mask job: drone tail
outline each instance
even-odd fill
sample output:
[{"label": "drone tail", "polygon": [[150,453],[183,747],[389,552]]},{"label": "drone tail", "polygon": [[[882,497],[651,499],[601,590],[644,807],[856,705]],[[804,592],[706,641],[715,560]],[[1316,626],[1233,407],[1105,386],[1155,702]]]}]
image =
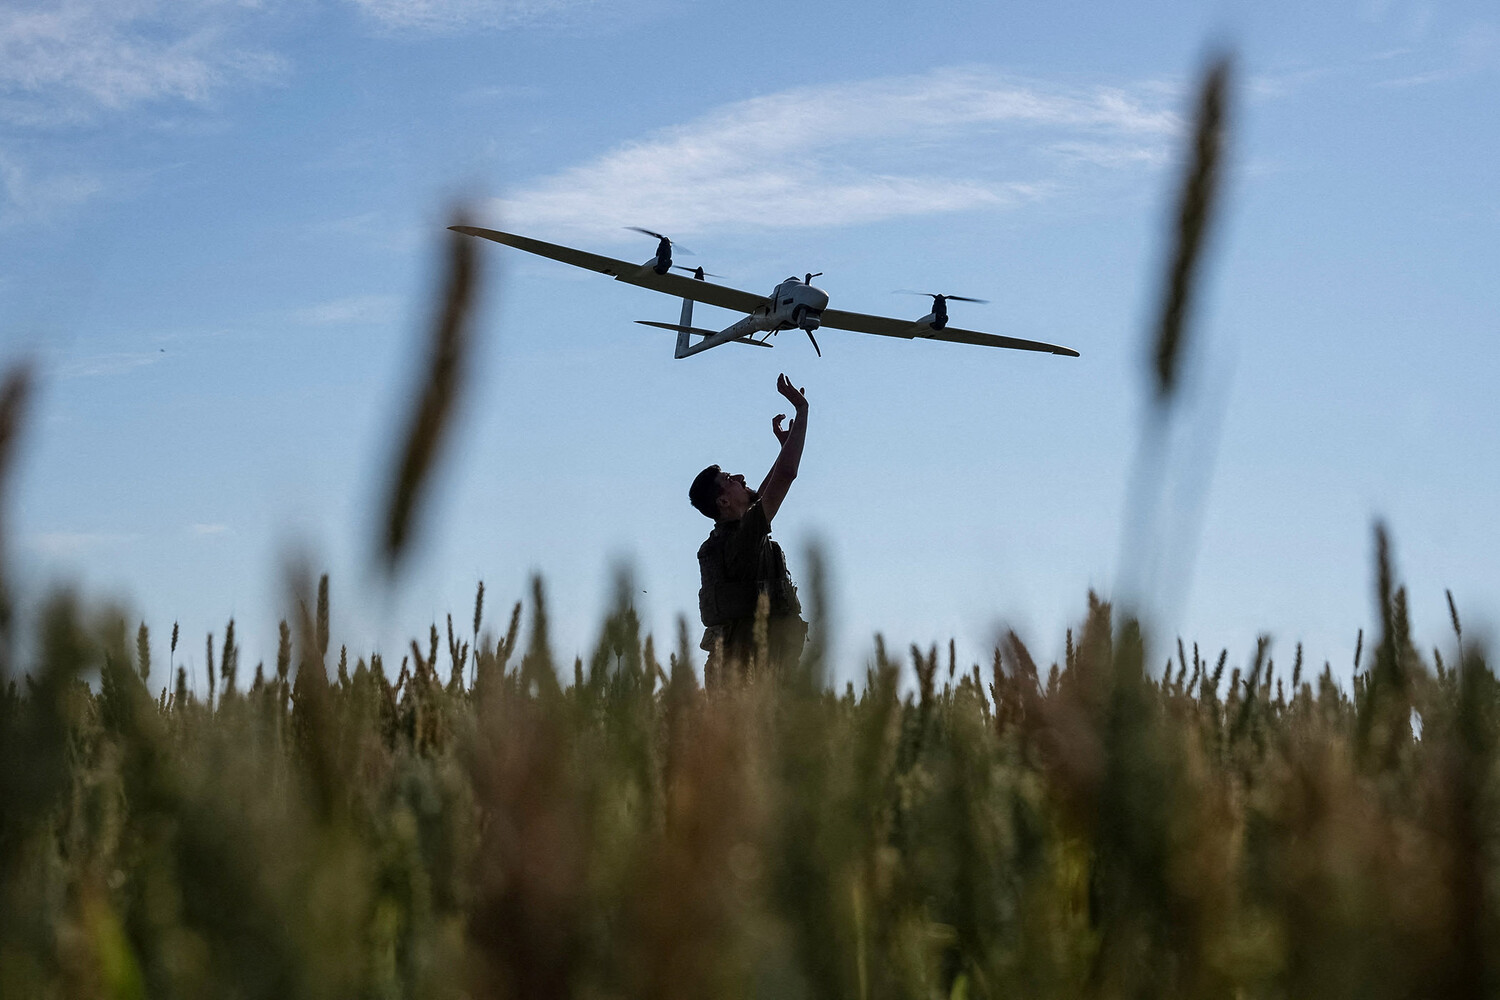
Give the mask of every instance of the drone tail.
[{"label": "drone tail", "polygon": [[[718,336],[722,331],[698,328],[682,327],[677,325],[653,321],[635,320],[637,324],[676,332],[682,337],[696,335],[706,339]],[[728,342],[768,348],[773,347],[770,343],[755,340],[747,335]],[[684,351],[680,348],[676,355],[678,359],[698,353],[704,349],[702,342],[693,345]]]},{"label": "drone tail", "polygon": [[677,339],[674,354],[674,359],[682,359],[688,355],[690,335],[688,331],[692,328],[692,322],[693,300],[684,297]]}]

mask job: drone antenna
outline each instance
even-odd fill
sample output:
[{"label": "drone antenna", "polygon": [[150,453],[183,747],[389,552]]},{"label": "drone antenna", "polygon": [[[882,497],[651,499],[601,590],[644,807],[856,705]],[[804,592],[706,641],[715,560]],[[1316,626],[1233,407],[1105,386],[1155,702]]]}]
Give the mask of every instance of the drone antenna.
[{"label": "drone antenna", "polygon": [[813,278],[820,276],[824,273],[822,272],[817,272],[815,273],[807,273],[805,277],[805,284],[810,285]]}]

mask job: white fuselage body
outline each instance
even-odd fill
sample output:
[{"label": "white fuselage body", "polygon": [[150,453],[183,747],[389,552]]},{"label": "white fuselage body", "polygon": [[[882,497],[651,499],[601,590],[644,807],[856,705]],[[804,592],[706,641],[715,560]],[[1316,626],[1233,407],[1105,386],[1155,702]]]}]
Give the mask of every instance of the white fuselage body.
[{"label": "white fuselage body", "polygon": [[684,357],[760,333],[799,328],[811,331],[820,327],[822,311],[827,307],[829,300],[827,293],[792,276],[775,287],[768,304],[728,327],[679,353],[678,357]]}]

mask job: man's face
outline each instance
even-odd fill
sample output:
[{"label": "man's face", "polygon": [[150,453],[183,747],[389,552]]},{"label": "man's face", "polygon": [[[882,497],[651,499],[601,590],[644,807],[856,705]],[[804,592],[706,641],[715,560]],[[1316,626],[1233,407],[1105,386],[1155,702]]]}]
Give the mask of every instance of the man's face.
[{"label": "man's face", "polygon": [[748,487],[743,475],[721,472],[718,481],[720,492],[718,504],[721,516],[727,519],[739,519],[757,498],[755,492]]}]

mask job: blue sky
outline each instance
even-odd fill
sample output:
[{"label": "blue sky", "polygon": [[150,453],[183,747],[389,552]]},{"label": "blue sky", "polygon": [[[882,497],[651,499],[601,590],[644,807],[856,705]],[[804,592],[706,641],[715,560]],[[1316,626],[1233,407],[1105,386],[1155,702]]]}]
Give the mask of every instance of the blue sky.
[{"label": "blue sky", "polygon": [[[1144,335],[1154,308],[1192,83],[1213,46],[1237,54],[1231,169],[1195,329],[1194,377],[1174,435],[1155,601],[1161,626],[1243,662],[1264,630],[1283,663],[1300,640],[1313,664],[1344,664],[1371,613],[1371,521],[1389,520],[1421,641],[1446,644],[1445,586],[1477,627],[1497,604],[1497,273],[1500,17],[1488,3],[1174,3],[910,6],[427,0],[68,0],[0,6],[0,356],[38,359],[42,391],[12,498],[10,556],[32,592],[69,580],[149,621],[160,649],[174,619],[185,629],[178,661],[201,667],[203,635],[235,616],[250,662],[272,655],[286,559],[297,551],[332,573],[336,639],[394,654],[447,610],[468,622],[475,581],[485,579],[493,622],[540,569],[552,594],[560,654],[588,653],[614,564],[634,565],[642,612],[665,644],[696,601],[695,550],[709,526],[684,500],[693,473],[713,461],[757,479],[772,459],[778,371],[806,386],[813,408],[803,472],[775,526],[799,578],[814,539],[832,564],[840,676],[856,675],[878,629],[898,648],[956,638],[966,658],[983,658],[997,627],[1011,623],[1051,658],[1093,589],[1114,593],[1144,396]],[[918,315],[922,302],[890,293],[912,287],[989,298],[953,311],[964,326],[1074,346],[1078,360],[826,332],[821,360],[790,334],[771,352],[728,348],[674,363],[670,337],[630,322],[676,319],[675,301],[488,243],[480,356],[414,561],[393,595],[375,586],[369,556],[384,473],[416,367],[442,227],[460,197],[488,224],[628,258],[653,250],[628,224],[669,231],[730,284],[762,292],[788,274],[817,271],[836,308]],[[701,307],[700,324],[733,317]]]}]

